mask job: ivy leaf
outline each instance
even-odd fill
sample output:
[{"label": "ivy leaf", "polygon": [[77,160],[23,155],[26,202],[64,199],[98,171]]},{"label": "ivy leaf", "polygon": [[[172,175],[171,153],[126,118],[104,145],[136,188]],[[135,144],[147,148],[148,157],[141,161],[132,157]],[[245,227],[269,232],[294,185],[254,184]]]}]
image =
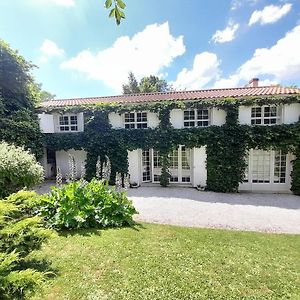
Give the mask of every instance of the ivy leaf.
[{"label": "ivy leaf", "polygon": [[105,6],[107,9],[111,7],[112,5],[112,0],[106,0],[105,2]]}]

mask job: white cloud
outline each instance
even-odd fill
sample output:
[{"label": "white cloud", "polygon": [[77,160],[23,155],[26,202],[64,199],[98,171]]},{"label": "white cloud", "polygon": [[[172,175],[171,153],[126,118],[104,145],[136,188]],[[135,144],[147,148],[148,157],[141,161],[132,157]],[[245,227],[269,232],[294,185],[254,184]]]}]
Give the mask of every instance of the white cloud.
[{"label": "white cloud", "polygon": [[275,83],[287,80],[298,79],[300,78],[300,42],[299,44],[300,36],[300,25],[298,25],[285,35],[282,39],[278,40],[276,44],[269,48],[264,48],[256,49],[251,59],[250,59],[240,66],[236,72],[227,78],[220,78],[215,84],[216,87],[220,87],[227,83],[231,83],[236,87],[240,81],[247,81],[252,78],[263,76],[271,77],[270,82]]},{"label": "white cloud", "polygon": [[251,16],[248,25],[250,26],[256,23],[260,23],[262,25],[274,23],[276,22],[284,16],[291,10],[292,6],[292,4],[288,3],[281,6],[270,5],[265,7],[262,11],[256,10],[254,11]]},{"label": "white cloud", "polygon": [[42,55],[39,59],[39,62],[43,63],[47,62],[49,58],[54,57],[60,57],[64,55],[64,50],[59,48],[56,43],[50,40],[46,39],[40,48]]},{"label": "white cloud", "polygon": [[75,0],[30,0],[37,4],[43,4],[41,5],[47,4],[60,6],[71,7],[75,6]]},{"label": "white cloud", "polygon": [[213,36],[212,39],[215,43],[223,43],[232,41],[236,36],[236,33],[239,27],[239,24],[235,24],[235,23],[231,21],[227,24],[229,25],[223,30],[217,30]]},{"label": "white cloud", "polygon": [[231,3],[231,10],[236,10],[242,6],[245,2],[247,2],[251,5],[255,5],[259,0],[232,0]]},{"label": "white cloud", "polygon": [[175,58],[181,55],[185,52],[185,48],[182,36],[174,37],[170,34],[169,24],[167,23],[149,25],[142,31],[134,35],[132,38],[125,36],[118,38],[112,46],[95,54],[88,50],[84,50],[74,57],[62,63],[61,68],[73,70],[86,74],[89,79],[99,80],[103,82],[108,86],[112,87],[116,92],[120,92],[123,83],[127,82],[128,72],[132,71],[138,80],[145,76],[153,75],[162,76],[163,69],[171,64]]},{"label": "white cloud", "polygon": [[203,52],[195,56],[193,66],[191,70],[186,69],[188,68],[183,68],[181,72],[178,73],[176,81],[172,82],[173,88],[180,90],[186,89],[190,90],[203,88],[207,84],[218,77],[219,73],[219,67],[220,63],[218,59],[216,54],[208,52]]}]

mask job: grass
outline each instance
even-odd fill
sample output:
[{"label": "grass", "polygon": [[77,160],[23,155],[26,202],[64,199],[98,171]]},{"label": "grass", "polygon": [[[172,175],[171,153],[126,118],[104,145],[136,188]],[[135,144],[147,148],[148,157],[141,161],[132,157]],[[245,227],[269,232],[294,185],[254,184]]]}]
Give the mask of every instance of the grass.
[{"label": "grass", "polygon": [[36,258],[46,258],[52,261],[52,267],[56,270],[57,274],[43,285],[40,291],[35,294],[31,299],[87,299],[91,300],[144,299],[154,300],[159,299],[169,300],[183,299],[300,299],[300,264],[299,260],[300,236],[267,234],[205,229],[195,229],[170,226],[143,224],[142,227],[117,229],[80,231],[71,234],[65,233],[50,241],[41,251],[36,254]]}]

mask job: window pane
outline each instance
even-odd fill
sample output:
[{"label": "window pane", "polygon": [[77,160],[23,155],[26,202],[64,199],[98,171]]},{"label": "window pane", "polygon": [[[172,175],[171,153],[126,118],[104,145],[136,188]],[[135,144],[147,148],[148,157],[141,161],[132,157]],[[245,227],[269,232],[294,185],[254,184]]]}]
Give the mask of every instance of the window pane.
[{"label": "window pane", "polygon": [[187,121],[189,122],[184,122],[184,127],[190,128],[191,127],[195,127],[195,122],[193,121]]},{"label": "window pane", "polygon": [[197,111],[198,116],[198,120],[201,119],[199,120],[206,119],[204,120],[208,119],[208,110],[206,109],[202,109]]},{"label": "window pane", "polygon": [[195,111],[193,110],[185,110],[184,113],[184,120],[194,120],[195,118]]},{"label": "window pane", "polygon": [[252,162],[252,182],[255,183],[269,183],[270,181],[270,169],[271,151],[255,150],[253,151]]}]

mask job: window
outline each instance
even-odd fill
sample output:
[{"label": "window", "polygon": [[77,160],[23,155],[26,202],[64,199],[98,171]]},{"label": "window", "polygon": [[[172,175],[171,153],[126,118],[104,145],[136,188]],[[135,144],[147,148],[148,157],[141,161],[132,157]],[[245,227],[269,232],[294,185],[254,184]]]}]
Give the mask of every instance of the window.
[{"label": "window", "polygon": [[278,124],[279,122],[279,108],[275,106],[264,106],[260,107],[252,107],[251,110],[251,124],[254,125],[271,125]]},{"label": "window", "polygon": [[142,153],[142,161],[143,173],[142,171],[143,182],[147,182],[151,180],[150,165],[150,151],[148,150],[144,150]]},{"label": "window", "polygon": [[[171,152],[169,156],[170,163],[169,167],[170,177],[170,182],[175,183],[191,183],[191,149],[189,149],[184,146],[179,146],[179,148]],[[161,157],[158,151],[153,149],[147,150],[142,150],[142,182],[151,182],[156,183],[160,181],[162,166]]]},{"label": "window", "polygon": [[249,163],[245,171],[245,175],[244,182],[254,183],[259,184],[265,183],[269,184],[285,184],[287,179],[287,154],[280,151],[250,150],[248,159]]},{"label": "window", "polygon": [[184,127],[188,128],[193,127],[205,127],[209,126],[210,122],[209,114],[209,110],[207,109],[194,109],[190,110],[185,110],[184,113]]},{"label": "window", "polygon": [[277,151],[275,152],[274,171],[274,183],[286,183],[286,175],[287,163],[286,154],[281,153],[281,151]]},{"label": "window", "polygon": [[78,120],[76,115],[61,115],[63,116],[59,116],[59,131],[65,132],[74,131],[78,131]]},{"label": "window", "polygon": [[125,113],[124,116],[125,128],[130,129],[143,129],[148,127],[147,118],[147,112],[128,112],[130,113]]},{"label": "window", "polygon": [[255,183],[270,183],[270,170],[271,152],[269,152],[261,150],[255,150],[253,151],[252,162],[252,182]]}]

